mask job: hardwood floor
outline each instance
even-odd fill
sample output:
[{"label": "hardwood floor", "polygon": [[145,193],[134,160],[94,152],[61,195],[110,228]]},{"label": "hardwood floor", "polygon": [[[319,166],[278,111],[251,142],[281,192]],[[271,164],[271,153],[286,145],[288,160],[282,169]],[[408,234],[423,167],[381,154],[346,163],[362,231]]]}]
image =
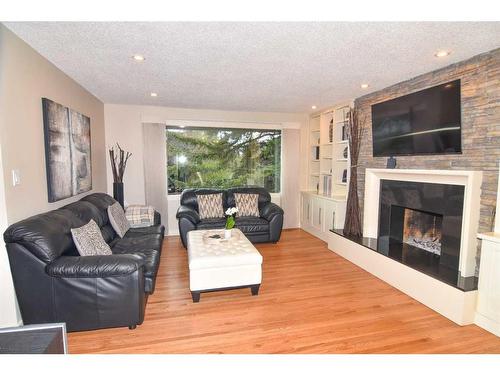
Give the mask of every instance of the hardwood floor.
[{"label": "hardwood floor", "polygon": [[259,295],[252,297],[249,289],[202,294],[200,303],[192,303],[188,285],[187,257],[178,237],[166,238],[155,292],[149,299],[144,323],[133,331],[123,328],[69,333],[69,353],[500,353],[500,339],[475,325],[461,327],[328,250],[325,243],[301,230],[285,230],[279,244],[262,244],[256,246],[264,257],[263,280]]}]

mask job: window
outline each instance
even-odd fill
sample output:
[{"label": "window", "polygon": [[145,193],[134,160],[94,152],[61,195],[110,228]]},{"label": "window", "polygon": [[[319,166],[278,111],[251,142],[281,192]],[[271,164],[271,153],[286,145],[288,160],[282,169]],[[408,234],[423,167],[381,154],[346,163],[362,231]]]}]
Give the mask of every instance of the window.
[{"label": "window", "polygon": [[280,192],[281,144],[281,130],[267,130],[228,128],[183,128],[170,126],[166,128],[167,138],[167,159],[168,193],[179,193],[186,188],[225,188],[241,186],[261,186],[272,192]]}]

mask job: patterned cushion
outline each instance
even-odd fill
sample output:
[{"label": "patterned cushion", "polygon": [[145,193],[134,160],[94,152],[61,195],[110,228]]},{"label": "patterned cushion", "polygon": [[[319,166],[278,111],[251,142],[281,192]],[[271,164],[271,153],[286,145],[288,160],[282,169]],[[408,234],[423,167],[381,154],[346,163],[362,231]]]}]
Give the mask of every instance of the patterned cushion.
[{"label": "patterned cushion", "polygon": [[260,195],[256,194],[234,193],[235,201],[237,209],[238,209],[237,216],[253,216],[260,217],[258,205],[258,199]]},{"label": "patterned cushion", "polygon": [[120,204],[117,202],[109,206],[107,210],[110,223],[113,228],[119,237],[122,238],[130,228],[130,224],[127,219],[124,211]]},{"label": "patterned cushion", "polygon": [[224,212],[222,200],[222,193],[215,194],[209,194],[197,195],[197,200],[199,209],[199,213],[200,219],[215,218],[225,217]]},{"label": "patterned cushion", "polygon": [[112,252],[109,246],[104,240],[99,227],[94,220],[91,219],[87,224],[81,227],[71,229],[71,233],[76,247],[78,251],[81,256],[104,255],[112,255]]},{"label": "patterned cushion", "polygon": [[127,207],[125,213],[126,217],[132,228],[148,227],[154,225],[154,209],[152,206],[132,205]]}]

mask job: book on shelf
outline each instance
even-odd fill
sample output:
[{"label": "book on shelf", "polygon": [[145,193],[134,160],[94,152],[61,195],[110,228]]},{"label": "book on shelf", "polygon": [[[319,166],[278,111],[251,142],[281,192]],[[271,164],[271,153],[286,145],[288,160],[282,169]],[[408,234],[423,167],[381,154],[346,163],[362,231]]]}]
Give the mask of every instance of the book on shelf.
[{"label": "book on shelf", "polygon": [[324,176],[323,177],[323,195],[331,196],[332,190],[332,176],[330,175],[326,175]]},{"label": "book on shelf", "polygon": [[334,133],[333,117],[331,121],[330,120],[329,129],[329,143],[332,143],[333,141],[333,131]]},{"label": "book on shelf", "polygon": [[345,183],[347,182],[347,169],[344,169],[343,171],[342,178],[342,182]]},{"label": "book on shelf", "polygon": [[317,146],[315,148],[315,160],[319,160],[320,158],[320,148],[321,147]]}]

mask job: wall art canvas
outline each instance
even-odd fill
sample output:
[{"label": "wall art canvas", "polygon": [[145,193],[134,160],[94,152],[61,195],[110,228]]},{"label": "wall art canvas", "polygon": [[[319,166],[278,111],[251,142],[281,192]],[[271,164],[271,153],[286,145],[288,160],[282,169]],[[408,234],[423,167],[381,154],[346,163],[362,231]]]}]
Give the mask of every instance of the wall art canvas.
[{"label": "wall art canvas", "polygon": [[78,112],[46,98],[42,98],[44,132],[45,140],[45,150],[48,196],[48,201],[53,202],[92,190],[91,149],[90,118]]}]

